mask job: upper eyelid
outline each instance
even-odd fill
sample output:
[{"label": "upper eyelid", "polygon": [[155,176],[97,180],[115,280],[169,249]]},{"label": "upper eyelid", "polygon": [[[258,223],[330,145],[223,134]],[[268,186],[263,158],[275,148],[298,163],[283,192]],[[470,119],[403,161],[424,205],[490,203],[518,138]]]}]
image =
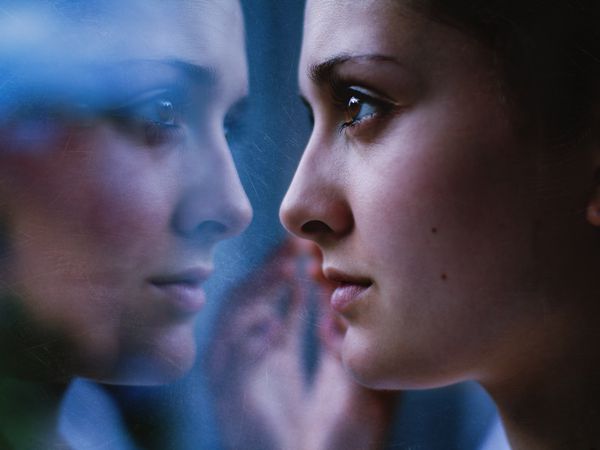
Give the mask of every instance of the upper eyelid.
[{"label": "upper eyelid", "polygon": [[132,97],[125,101],[109,109],[112,110],[123,110],[143,105],[151,101],[162,99],[172,100],[178,103],[178,106],[183,106],[183,99],[185,96],[181,89],[177,87],[165,87],[163,88],[158,88],[149,90]]},{"label": "upper eyelid", "polygon": [[[365,88],[353,84],[348,86],[338,86],[337,90],[343,90],[344,94],[338,92],[339,96],[336,95],[336,89],[330,89],[329,95],[330,95],[336,107],[336,109],[345,108],[350,97],[348,94],[355,91],[360,96],[362,101],[377,107],[383,107],[386,105],[391,109],[395,108],[400,105],[388,99],[384,96]],[[315,116],[313,108],[309,100],[304,95],[300,94],[299,96],[301,101],[308,111],[310,115],[310,121],[314,126],[315,120]]]},{"label": "upper eyelid", "polygon": [[179,97],[167,88],[150,90],[139,95],[123,103],[116,107],[106,109],[100,112],[100,115],[111,120],[124,124],[131,124],[150,121],[156,123],[160,123],[160,120],[156,120],[152,117],[153,112],[148,109],[152,102],[156,102],[162,99],[172,101],[176,119],[176,124],[171,126],[180,126],[182,123],[182,115],[185,114],[185,105],[178,99],[184,97]]},{"label": "upper eyelid", "polygon": [[401,105],[396,101],[372,87],[368,83],[352,78],[341,76],[338,73],[329,78],[330,91],[334,98],[338,100],[342,100],[342,96],[347,95],[352,92],[356,93],[364,99],[370,99],[375,102],[382,104],[388,104],[397,107]]},{"label": "upper eyelid", "polygon": [[349,92],[355,93],[364,99],[368,99],[372,102],[388,104],[395,106],[399,106],[399,104],[385,95],[383,95],[376,91],[356,85],[352,85],[347,88]]}]

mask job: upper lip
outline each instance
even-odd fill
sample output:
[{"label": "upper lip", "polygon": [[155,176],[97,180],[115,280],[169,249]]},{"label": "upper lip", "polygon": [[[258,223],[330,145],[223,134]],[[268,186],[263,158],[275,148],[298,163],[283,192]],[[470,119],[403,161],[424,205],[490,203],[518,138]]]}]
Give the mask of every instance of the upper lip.
[{"label": "upper lip", "polygon": [[349,274],[338,269],[331,267],[323,267],[323,273],[326,279],[332,282],[343,284],[347,284],[365,286],[370,286],[373,281],[365,277],[354,275]]},{"label": "upper lip", "polygon": [[199,286],[212,274],[212,269],[204,267],[197,267],[193,268],[170,272],[152,277],[148,280],[153,284],[157,286],[176,285],[180,285]]}]

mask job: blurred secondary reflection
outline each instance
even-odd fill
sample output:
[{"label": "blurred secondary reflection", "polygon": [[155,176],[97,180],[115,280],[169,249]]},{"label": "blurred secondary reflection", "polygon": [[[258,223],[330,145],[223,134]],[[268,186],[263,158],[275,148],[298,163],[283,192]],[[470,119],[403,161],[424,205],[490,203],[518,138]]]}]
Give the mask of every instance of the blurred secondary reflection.
[{"label": "blurred secondary reflection", "polygon": [[[217,324],[217,335],[207,363],[225,448],[264,449],[372,449],[383,448],[392,416],[395,394],[368,390],[355,383],[345,372],[339,360],[339,344],[346,327],[330,308],[329,302],[332,286],[325,283],[320,271],[320,257],[315,247],[298,239],[291,238],[275,251],[266,263],[233,290]],[[311,320],[310,308],[318,307],[317,328],[321,343],[321,351],[309,357],[317,360],[315,373],[311,374],[303,357],[305,353],[307,322]]]}]

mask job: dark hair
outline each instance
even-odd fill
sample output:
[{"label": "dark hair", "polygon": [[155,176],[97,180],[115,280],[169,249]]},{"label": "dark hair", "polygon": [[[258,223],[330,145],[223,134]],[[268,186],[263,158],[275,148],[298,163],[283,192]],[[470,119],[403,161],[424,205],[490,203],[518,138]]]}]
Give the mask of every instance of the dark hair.
[{"label": "dark hair", "polygon": [[600,127],[596,126],[600,89],[600,0],[409,0],[408,6],[417,12],[471,34],[492,50],[509,98],[522,112],[536,120],[544,133],[558,146],[567,146]]}]

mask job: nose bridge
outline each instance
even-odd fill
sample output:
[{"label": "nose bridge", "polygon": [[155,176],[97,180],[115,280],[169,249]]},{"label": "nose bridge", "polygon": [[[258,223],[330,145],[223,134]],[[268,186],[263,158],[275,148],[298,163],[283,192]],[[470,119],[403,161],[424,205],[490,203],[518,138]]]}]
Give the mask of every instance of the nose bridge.
[{"label": "nose bridge", "polygon": [[285,196],[280,209],[280,218],[285,227],[291,232],[301,237],[315,240],[344,235],[352,228],[353,221],[351,210],[346,198],[343,177],[343,170],[334,152],[327,148],[324,143],[317,135],[313,134],[306,148],[290,186]]},{"label": "nose bridge", "polygon": [[218,240],[238,234],[248,226],[252,217],[252,209],[236,170],[231,153],[224,137],[205,137],[190,143],[183,152],[180,183],[181,195],[173,219],[173,228],[179,235],[206,240]]}]

